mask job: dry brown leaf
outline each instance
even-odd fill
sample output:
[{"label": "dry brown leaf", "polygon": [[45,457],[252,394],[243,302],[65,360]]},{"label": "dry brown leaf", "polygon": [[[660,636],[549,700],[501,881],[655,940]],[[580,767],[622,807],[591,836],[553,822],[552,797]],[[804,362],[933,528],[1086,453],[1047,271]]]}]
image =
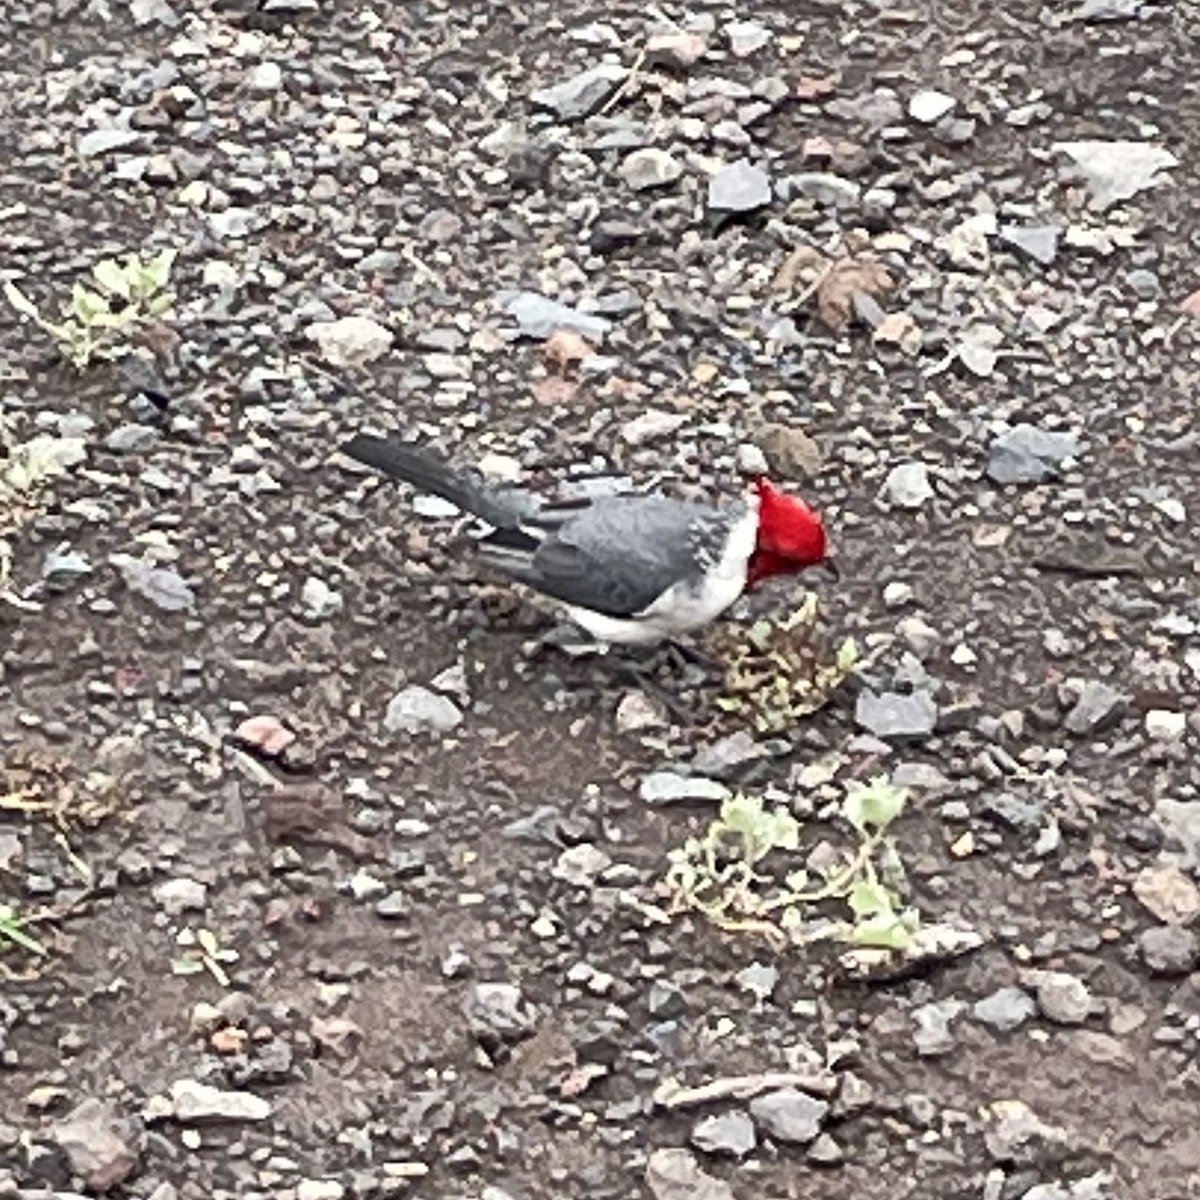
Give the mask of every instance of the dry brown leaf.
[{"label": "dry brown leaf", "polygon": [[559,328],[555,330],[545,341],[542,346],[542,356],[548,365],[562,373],[593,354],[592,348],[584,338],[572,330]]},{"label": "dry brown leaf", "polygon": [[895,285],[890,274],[881,262],[863,257],[848,257],[836,260],[817,288],[817,304],[819,315],[826,325],[837,332],[843,329],[849,321],[853,311],[853,297],[858,291],[877,298],[890,292]]},{"label": "dry brown leaf", "polygon": [[821,274],[828,266],[828,259],[814,247],[804,245],[796,248],[779,268],[771,284],[772,291],[789,294],[795,290],[797,282],[803,280],[809,284]]},{"label": "dry brown leaf", "polygon": [[542,404],[551,405],[568,403],[574,400],[579,386],[578,382],[555,376],[549,376],[543,379],[535,381],[531,386],[531,391],[535,400]]}]

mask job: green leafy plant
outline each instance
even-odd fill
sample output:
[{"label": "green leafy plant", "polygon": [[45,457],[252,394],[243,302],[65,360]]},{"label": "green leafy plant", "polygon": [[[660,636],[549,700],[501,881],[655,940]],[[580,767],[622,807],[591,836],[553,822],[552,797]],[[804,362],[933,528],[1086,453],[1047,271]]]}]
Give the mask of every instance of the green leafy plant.
[{"label": "green leafy plant", "polygon": [[48,952],[44,945],[35,937],[27,931],[27,921],[21,917],[17,909],[9,905],[0,905],[0,951],[7,946],[17,946],[39,956],[46,956]]},{"label": "green leafy plant", "polygon": [[9,305],[54,337],[64,358],[80,371],[96,360],[119,358],[130,352],[130,335],[149,322],[168,316],[176,296],[167,288],[178,251],[170,247],[144,260],[136,254],[98,261],[91,267],[91,287],[76,281],[69,299],[61,305],[61,318],[56,321],[43,316],[39,307],[10,280],[2,285]]},{"label": "green leafy plant", "polygon": [[[882,777],[848,787],[839,813],[856,838],[854,849],[811,854],[804,867],[768,872],[762,870],[769,855],[795,855],[800,849],[801,825],[786,808],[767,809],[761,797],[737,794],[727,798],[704,834],[671,851],[662,889],[668,897],[670,912],[697,911],[724,930],[759,933],[780,944],[836,939],[879,949],[906,949],[918,927],[917,913],[903,904],[904,873],[887,829],[903,810],[907,793]],[[830,921],[816,907],[841,901],[845,915]]]},{"label": "green leafy plant", "polygon": [[38,435],[28,441],[18,442],[0,415],[0,595],[7,586],[12,570],[12,548],[10,540],[37,512],[45,489],[52,480],[64,474],[86,458],[86,446],[83,439]]},{"label": "green leafy plant", "polygon": [[727,664],[723,694],[716,699],[717,707],[751,723],[760,734],[780,734],[792,729],[798,721],[823,707],[840,684],[853,672],[859,661],[857,644],[851,637],[843,640],[829,661],[821,661],[821,653],[811,636],[819,608],[816,594],[808,593],[802,606],[783,619],[759,620],[747,630],[741,630],[722,654]]},{"label": "green leafy plant", "polygon": [[238,951],[221,946],[215,934],[207,928],[199,928],[195,930],[184,929],[178,939],[185,947],[182,954],[172,961],[172,973],[180,975],[191,975],[208,971],[221,987],[230,986],[230,979],[223,966],[238,961]]}]

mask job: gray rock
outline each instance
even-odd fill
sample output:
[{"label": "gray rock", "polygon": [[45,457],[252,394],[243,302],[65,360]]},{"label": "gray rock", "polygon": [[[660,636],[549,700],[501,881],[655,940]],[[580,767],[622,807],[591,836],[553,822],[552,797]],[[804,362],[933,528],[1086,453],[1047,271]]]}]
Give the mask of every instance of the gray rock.
[{"label": "gray rock", "polygon": [[660,806],[673,803],[702,800],[720,802],[730,796],[730,789],[716,780],[702,776],[683,775],[667,770],[652,772],[642,779],[639,790],[640,800],[652,806]]},{"label": "gray rock", "polygon": [[813,1097],[795,1088],[787,1087],[756,1097],[750,1102],[750,1113],[758,1127],[768,1136],[778,1141],[805,1145],[811,1142],[820,1134],[822,1124],[829,1110],[828,1102]]},{"label": "gray rock", "polygon": [[1036,987],[1036,999],[1039,1010],[1048,1020],[1061,1025],[1080,1025],[1087,1020],[1092,1010],[1093,1001],[1090,990],[1082,980],[1064,972],[1047,971],[1038,973]]},{"label": "gray rock", "polygon": [[1136,268],[1129,271],[1126,276],[1126,282],[1141,300],[1150,300],[1155,298],[1161,293],[1162,283],[1157,274],[1149,269],[1141,268]]},{"label": "gray rock", "polygon": [[590,887],[598,875],[612,864],[612,856],[591,843],[585,842],[566,848],[559,856],[558,860],[551,869],[551,875],[574,886]]},{"label": "gray rock", "polygon": [[224,1120],[254,1122],[265,1120],[272,1114],[272,1106],[267,1100],[248,1092],[222,1089],[192,1080],[185,1079],[174,1082],[170,1088],[170,1095],[176,1119],[184,1123]]},{"label": "gray rock", "polygon": [[917,462],[901,463],[891,469],[883,485],[883,492],[889,503],[897,507],[909,509],[918,509],[935,495],[929,480],[928,469],[924,464]]},{"label": "gray rock", "polygon": [[1121,718],[1129,698],[1104,682],[1094,680],[1085,682],[1075,703],[1064,719],[1064,729],[1077,736],[1092,735],[1102,731]]},{"label": "gray rock", "polygon": [[112,1104],[89,1097],[51,1127],[50,1136],[66,1155],[74,1173],[83,1178],[91,1191],[104,1192],[126,1180],[136,1169],[139,1159],[140,1127],[134,1122],[124,1118]]},{"label": "gray rock", "polygon": [[207,887],[204,883],[185,877],[180,877],[166,880],[154,886],[152,893],[156,902],[168,915],[173,917],[189,911],[203,911],[207,903]]},{"label": "gray rock", "polygon": [[657,148],[645,148],[634,151],[625,158],[620,167],[620,174],[627,184],[636,190],[645,190],[667,186],[679,179],[683,172],[683,164],[668,152]]},{"label": "gray rock", "polygon": [[1121,201],[1129,199],[1164,182],[1161,172],[1178,166],[1178,159],[1166,149],[1149,143],[1129,140],[1086,140],[1054,144],[1054,150],[1070,158],[1083,177],[1091,197],[1091,208],[1102,211]]},{"label": "gray rock", "polygon": [[323,360],[331,366],[342,368],[358,367],[379,359],[391,349],[394,339],[392,332],[370,316],[354,314],[331,320],[314,321],[305,327],[305,336],[316,344]]},{"label": "gray rock", "polygon": [[759,1006],[773,994],[779,980],[779,971],[774,965],[755,962],[740,970],[734,977],[735,982],[744,990],[752,994]]},{"label": "gray rock", "polygon": [[553,112],[560,120],[571,121],[586,118],[605,104],[627,76],[627,70],[618,64],[602,63],[553,86],[535,91],[529,97],[532,105]]},{"label": "gray rock", "polygon": [[553,300],[539,293],[528,291],[503,293],[498,298],[502,311],[517,322],[521,335],[538,340],[548,339],[556,330],[567,329],[594,340],[601,340],[612,327],[612,322],[599,315],[584,313]]},{"label": "gray rock", "polygon": [[914,1009],[911,1014],[915,1027],[913,1038],[917,1053],[924,1058],[944,1055],[955,1048],[954,1035],[950,1027],[952,1022],[959,1014],[964,1006],[961,1002],[953,999],[921,1005]]},{"label": "gray rock", "polygon": [[1138,950],[1146,965],[1153,974],[1166,977],[1185,976],[1200,967],[1200,938],[1193,929],[1175,925],[1165,925],[1147,929],[1138,937]]},{"label": "gray rock", "polygon": [[954,97],[933,89],[926,89],[916,93],[911,97],[908,107],[909,117],[922,124],[934,124],[952,111],[958,102]]},{"label": "gray rock", "polygon": [[907,694],[892,692],[876,693],[865,689],[856,699],[855,720],[859,727],[881,739],[898,738],[922,738],[930,736],[936,728],[938,717],[938,706],[928,691],[920,690]]},{"label": "gray rock", "polygon": [[988,476],[995,482],[1002,484],[1041,482],[1057,473],[1055,468],[1066,459],[1077,457],[1081,449],[1078,437],[1072,433],[1047,431],[1029,424],[1021,423],[993,439],[989,448]]},{"label": "gray rock", "polygon": [[1030,995],[1020,987],[1011,986],[1000,988],[977,1002],[972,1009],[972,1015],[977,1021],[1001,1032],[1009,1032],[1021,1026],[1037,1012],[1036,1004]]},{"label": "gray rock", "polygon": [[729,41],[731,52],[737,57],[745,57],[768,45],[773,37],[772,31],[755,21],[735,21],[725,25],[724,32]]},{"label": "gray rock", "polygon": [[826,105],[826,111],[837,118],[865,125],[871,130],[897,124],[903,120],[904,110],[895,91],[889,88],[879,88],[873,92],[837,98]]},{"label": "gray rock", "polygon": [[754,1150],[757,1144],[757,1138],[753,1121],[743,1110],[733,1110],[703,1118],[694,1124],[690,1139],[692,1146],[706,1153],[721,1154],[741,1158]]},{"label": "gray rock", "polygon": [[108,562],[119,570],[127,587],[148,600],[158,608],[165,612],[191,611],[195,606],[195,595],[189,584],[173,569],[153,566],[128,554],[111,554]]},{"label": "gray rock", "polygon": [[465,719],[462,711],[448,698],[420,685],[411,685],[395,695],[389,703],[384,720],[384,725],[389,732],[417,733],[421,732],[448,733],[457,727]]},{"label": "gray rock", "polygon": [[822,1167],[828,1167],[840,1165],[845,1159],[846,1155],[841,1145],[828,1133],[822,1132],[807,1150],[806,1158],[809,1162]]},{"label": "gray rock", "polygon": [[103,129],[89,130],[80,136],[76,144],[77,151],[82,158],[92,158],[137,144],[142,136],[137,130]]},{"label": "gray rock", "polygon": [[1085,0],[1080,6],[1068,15],[1071,20],[1091,23],[1116,22],[1136,19],[1145,5],[1145,0]]},{"label": "gray rock", "polygon": [[782,181],[781,192],[788,201],[795,195],[802,195],[823,206],[834,208],[854,208],[862,202],[862,187],[855,182],[832,173],[810,172],[791,175]]},{"label": "gray rock", "polygon": [[700,748],[692,759],[692,767],[699,775],[707,775],[719,780],[727,780],[740,775],[747,766],[763,759],[769,752],[763,744],[757,741],[749,731],[742,729],[718,739]]},{"label": "gray rock", "polygon": [[390,892],[376,903],[374,910],[377,915],[384,920],[399,921],[407,918],[411,912],[411,906],[407,896],[402,892],[397,890]]},{"label": "gray rock", "polygon": [[526,1036],[532,1032],[537,1020],[537,1010],[526,1001],[518,985],[504,982],[483,982],[475,985],[467,999],[464,1006],[469,1025],[476,1036],[490,1034],[506,1040],[515,1040]]},{"label": "gray rock", "polygon": [[1068,1138],[1063,1129],[1044,1123],[1030,1107],[1020,1100],[1012,1100],[999,1107],[995,1124],[986,1131],[984,1141],[989,1155],[998,1162],[1015,1164],[1022,1166],[1056,1161]]},{"label": "gray rock", "polygon": [[1184,866],[1194,871],[1200,870],[1200,801],[1179,801],[1167,798],[1158,801],[1155,805],[1155,820],[1167,836],[1172,847],[1177,847]]},{"label": "gray rock", "polygon": [[106,436],[104,442],[105,448],[118,453],[135,453],[147,449],[159,439],[159,432],[151,426],[134,423],[128,423],[117,426]]},{"label": "gray rock", "polygon": [[692,1152],[681,1148],[661,1148],[651,1152],[647,1159],[645,1176],[647,1186],[655,1200],[734,1200],[734,1194],[729,1184],[703,1171]]},{"label": "gray rock", "polygon": [[766,172],[746,159],[740,159],[717,170],[709,182],[707,194],[708,209],[715,213],[741,214],[755,211],[771,203],[772,193],[770,180]]},{"label": "gray rock", "polygon": [[1006,225],[999,227],[997,234],[1000,240],[1017,249],[1042,265],[1050,265],[1056,260],[1062,228],[1055,225],[1022,226]]}]

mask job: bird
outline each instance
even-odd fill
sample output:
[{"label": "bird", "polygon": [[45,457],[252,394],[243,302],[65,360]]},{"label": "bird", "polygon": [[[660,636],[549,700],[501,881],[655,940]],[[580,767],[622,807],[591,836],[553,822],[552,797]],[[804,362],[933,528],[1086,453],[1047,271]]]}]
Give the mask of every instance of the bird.
[{"label": "bird", "polygon": [[822,516],[803,500],[776,487],[764,474],[752,476],[740,501],[721,506],[655,494],[633,493],[554,499],[515,485],[498,485],[393,432],[380,435],[360,431],[339,447],[350,459],[422,492],[438,496],[482,521],[489,531],[475,541],[482,564],[550,599],[601,646],[652,647],[697,632],[719,618],[747,591],[773,577],[791,575],[819,565],[837,578]]}]

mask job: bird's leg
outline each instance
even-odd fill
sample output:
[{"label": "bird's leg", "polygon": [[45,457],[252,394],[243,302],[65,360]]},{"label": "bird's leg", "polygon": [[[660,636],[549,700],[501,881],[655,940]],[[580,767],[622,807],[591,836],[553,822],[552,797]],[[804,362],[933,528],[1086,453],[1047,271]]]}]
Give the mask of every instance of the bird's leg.
[{"label": "bird's leg", "polygon": [[614,679],[622,680],[635,687],[650,699],[661,705],[672,717],[681,722],[692,722],[699,714],[699,709],[683,702],[672,687],[663,684],[658,676],[658,669],[661,663],[662,651],[658,650],[646,659],[626,653],[619,655],[609,655],[605,663]]},{"label": "bird's leg", "polygon": [[699,647],[675,640],[671,640],[664,645],[663,652],[669,662],[673,663],[676,667],[685,671],[688,665],[697,667],[707,675],[723,678],[725,673],[725,664],[719,659]]}]

